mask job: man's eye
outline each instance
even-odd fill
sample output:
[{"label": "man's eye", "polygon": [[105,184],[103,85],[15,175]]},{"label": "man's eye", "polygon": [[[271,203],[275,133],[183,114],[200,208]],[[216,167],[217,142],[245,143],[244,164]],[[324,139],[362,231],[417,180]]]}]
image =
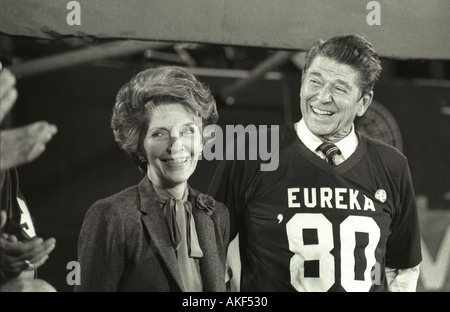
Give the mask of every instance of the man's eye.
[{"label": "man's eye", "polygon": [[310,79],[310,83],[313,85],[318,85],[316,86],[321,85],[321,82],[315,79]]},{"label": "man's eye", "polygon": [[336,92],[340,94],[346,94],[347,92],[347,90],[341,87],[335,87]]},{"label": "man's eye", "polygon": [[185,129],[184,127],[182,134],[185,135],[191,135],[195,133],[195,129],[192,127],[186,127]]}]

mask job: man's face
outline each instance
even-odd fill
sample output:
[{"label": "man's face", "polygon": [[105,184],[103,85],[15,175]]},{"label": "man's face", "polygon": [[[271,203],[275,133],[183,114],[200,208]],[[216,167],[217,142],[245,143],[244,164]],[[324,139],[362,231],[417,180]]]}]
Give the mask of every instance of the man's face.
[{"label": "man's face", "polygon": [[316,56],[309,68],[304,74],[300,93],[301,107],[301,112],[307,126],[312,133],[326,141],[336,142],[348,135],[351,130],[353,122],[356,116],[362,116],[370,104],[373,96],[372,92],[363,94],[358,82],[360,78],[359,72],[348,65],[337,62],[327,57],[321,56]]}]

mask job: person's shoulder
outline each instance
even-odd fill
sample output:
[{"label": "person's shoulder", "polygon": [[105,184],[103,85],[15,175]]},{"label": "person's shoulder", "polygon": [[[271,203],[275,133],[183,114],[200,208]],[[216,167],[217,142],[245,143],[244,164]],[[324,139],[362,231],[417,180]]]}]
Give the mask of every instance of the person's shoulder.
[{"label": "person's shoulder", "polygon": [[139,210],[139,194],[137,186],[131,186],[110,196],[96,200],[87,210],[85,214],[82,229],[83,236],[88,236],[95,232],[102,231],[101,228],[107,228],[114,231],[118,230],[117,235],[120,235],[121,231],[120,230],[132,231],[134,229],[139,228],[141,212]]},{"label": "person's shoulder", "polygon": [[112,195],[97,200],[93,203],[89,209],[90,214],[95,213],[115,212],[120,214],[125,213],[130,213],[129,207],[132,203],[136,203],[139,197],[138,186],[134,185],[126,188]]},{"label": "person's shoulder", "polygon": [[[294,123],[290,122],[291,123],[282,124],[262,125],[250,127],[251,126],[244,127],[240,125],[235,126],[236,136],[236,140],[231,141],[239,148],[250,148],[254,147],[252,143],[258,144],[261,138],[265,138],[270,139],[278,136],[283,137],[289,132],[292,132]],[[238,126],[240,126],[240,131],[236,130]],[[251,141],[252,139],[256,139],[255,143]]]},{"label": "person's shoulder", "polygon": [[402,162],[406,160],[406,157],[400,150],[393,146],[374,138],[365,137],[369,146],[373,147],[377,152],[384,156],[390,156],[393,160],[402,161]]},{"label": "person's shoulder", "polygon": [[260,136],[267,136],[278,135],[283,136],[287,133],[289,133],[293,131],[295,131],[294,126],[295,122],[290,122],[286,123],[280,124],[265,125],[261,125],[257,128],[256,133]]},{"label": "person's shoulder", "polygon": [[406,167],[408,167],[408,162],[407,158],[400,150],[395,147],[381,141],[373,138],[363,137],[367,142],[368,150],[375,154],[389,171],[389,172],[395,176],[399,176],[403,174]]}]

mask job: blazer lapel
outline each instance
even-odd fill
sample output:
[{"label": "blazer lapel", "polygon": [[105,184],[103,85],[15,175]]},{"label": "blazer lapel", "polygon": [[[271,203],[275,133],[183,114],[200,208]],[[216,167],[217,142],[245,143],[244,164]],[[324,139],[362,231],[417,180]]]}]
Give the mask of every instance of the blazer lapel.
[{"label": "blazer lapel", "polygon": [[173,248],[163,214],[151,182],[148,177],[144,177],[139,184],[140,202],[140,211],[143,212],[142,220],[153,241],[168,269],[179,286],[181,291],[183,291],[183,287],[181,275],[179,270],[175,252]]},{"label": "blazer lapel", "polygon": [[216,234],[213,220],[204,211],[197,208],[196,205],[196,198],[199,192],[189,187],[189,201],[191,202],[193,209],[193,213],[195,224],[200,246],[203,252],[203,257],[199,259],[203,286],[203,290],[206,292],[221,291],[225,291],[225,275],[222,266],[222,262],[219,257],[216,242]]}]

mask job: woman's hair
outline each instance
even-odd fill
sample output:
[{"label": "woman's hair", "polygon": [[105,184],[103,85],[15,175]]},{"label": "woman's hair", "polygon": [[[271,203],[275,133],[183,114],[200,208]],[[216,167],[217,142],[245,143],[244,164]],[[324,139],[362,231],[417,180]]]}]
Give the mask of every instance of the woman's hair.
[{"label": "woman's hair", "polygon": [[381,63],[378,56],[370,42],[369,42],[361,36],[355,34],[353,35],[345,35],[334,37],[326,41],[320,40],[315,43],[307,53],[305,59],[305,64],[303,73],[305,73],[317,55],[327,57],[333,60],[350,66],[360,73],[360,86],[363,93],[367,93],[372,90],[382,71]]},{"label": "woman's hair", "polygon": [[196,79],[194,75],[182,68],[174,66],[163,66],[157,68],[153,68],[142,71],[133,76],[130,81],[122,86],[116,97],[111,124],[116,142],[129,155],[131,159],[144,173],[147,169],[147,164],[140,159],[146,156],[143,143],[148,130],[149,121],[153,108],[162,104],[180,103],[197,116],[202,118],[203,128],[208,125],[217,123],[218,115],[215,100],[209,88]]}]

